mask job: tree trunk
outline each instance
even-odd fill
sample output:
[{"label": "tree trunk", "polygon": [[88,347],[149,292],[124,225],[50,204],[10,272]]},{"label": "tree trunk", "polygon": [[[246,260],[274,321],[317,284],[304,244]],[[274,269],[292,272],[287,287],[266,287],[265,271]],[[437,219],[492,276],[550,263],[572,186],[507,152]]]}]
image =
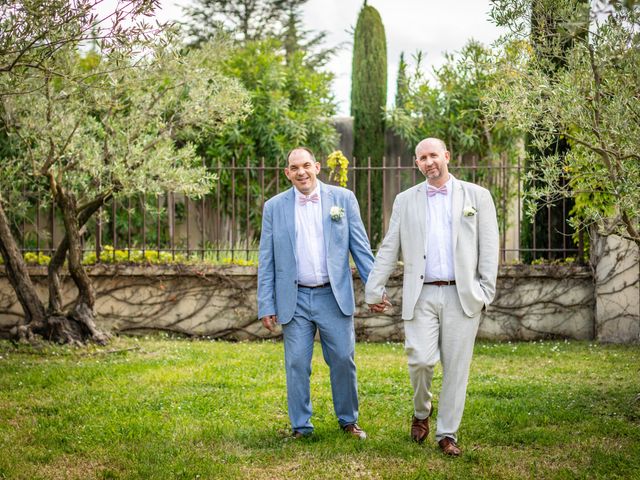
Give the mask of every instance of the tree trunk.
[{"label": "tree trunk", "polygon": [[61,315],[63,307],[62,302],[62,292],[60,278],[61,270],[65,260],[68,247],[68,243],[66,236],[58,247],[48,266],[48,282],[49,298],[48,315]]},{"label": "tree trunk", "polygon": [[[82,343],[87,340],[102,344],[106,344],[110,336],[98,330],[95,324],[95,293],[89,277],[82,264],[82,255],[79,217],[75,198],[72,193],[64,191],[61,187],[57,189],[57,199],[62,212],[66,233],[65,238],[67,245],[63,245],[64,240],[59,247],[67,247],[67,255],[69,272],[78,290],[78,297],[72,311],[63,317],[51,317],[50,321],[58,325],[65,333],[70,343]],[[55,260],[59,266],[60,257]],[[54,269],[54,276],[57,281],[57,275]],[[59,294],[59,282],[57,291]]]},{"label": "tree trunk", "polygon": [[[59,192],[58,197],[64,216],[65,226],[67,233],[58,248],[49,266],[49,288],[50,298],[48,312],[39,298],[29,275],[27,266],[13,235],[2,203],[0,200],[0,249],[4,262],[6,274],[24,311],[25,322],[17,327],[16,336],[20,341],[34,341],[36,334],[47,340],[61,343],[82,344],[88,341],[105,344],[110,336],[98,330],[95,325],[95,295],[89,278],[82,265],[82,254],[80,244],[80,228],[110,195],[100,198],[93,202],[78,216],[76,212],[75,201],[71,195]],[[62,297],[60,283],[60,272],[68,252],[74,252],[69,257],[69,269],[79,292],[77,301],[71,312],[65,313],[62,309]]]},{"label": "tree trunk", "polygon": [[[46,315],[44,305],[40,300],[28,273],[27,266],[10,229],[9,222],[4,210],[2,201],[0,197],[0,252],[4,260],[5,270],[7,276],[23,309],[25,316],[25,325],[18,326],[18,333],[21,339],[30,339],[32,330],[40,331],[46,326]],[[28,330],[25,326],[31,326]]]},{"label": "tree trunk", "polygon": [[[62,315],[62,292],[60,280],[61,272],[69,247],[69,239],[66,234],[58,246],[49,264],[48,269],[49,304],[48,313],[51,315]],[[100,208],[107,201],[112,197],[112,193],[105,193],[100,195],[86,206],[80,213],[78,217],[78,224],[80,233],[86,223]]]}]

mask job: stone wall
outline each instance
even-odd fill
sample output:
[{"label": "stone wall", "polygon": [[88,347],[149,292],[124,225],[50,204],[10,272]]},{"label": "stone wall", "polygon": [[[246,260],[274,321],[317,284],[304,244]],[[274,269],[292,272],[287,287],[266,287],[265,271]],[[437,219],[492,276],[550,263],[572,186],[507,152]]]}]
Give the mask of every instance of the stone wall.
[{"label": "stone wall", "polygon": [[502,267],[498,279],[496,297],[483,316],[478,335],[483,338],[506,340],[534,340],[544,338],[555,338],[592,339],[594,335],[594,288],[591,272],[588,267],[567,265],[516,265]]},{"label": "stone wall", "polygon": [[[593,338],[594,326],[594,290],[590,269],[576,266],[537,266],[519,265],[501,267],[498,279],[496,297],[492,304],[482,316],[478,334],[479,338],[495,340],[530,340],[554,338],[589,339]],[[398,269],[387,284],[388,294],[394,306],[387,314],[374,316],[360,310],[356,320],[356,327],[360,337],[376,341],[391,339],[400,341],[404,339],[402,323],[400,319],[401,309],[402,270]]]},{"label": "stone wall", "polygon": [[[101,265],[87,268],[96,291],[96,309],[99,315],[98,327],[116,332],[140,332],[158,330],[196,336],[208,336],[219,338],[252,339],[264,335],[256,318],[256,267],[225,266],[204,268],[179,266],[153,266],[137,267],[118,265]],[[0,331],[5,331],[23,317],[21,309],[6,278],[0,275]],[[32,277],[42,298],[46,298],[46,269],[42,267],[32,267]],[[76,290],[68,276],[63,283],[65,301],[75,298]]]},{"label": "stone wall", "polygon": [[638,246],[634,243],[616,236],[596,236],[591,243],[591,257],[595,267],[595,296],[596,300],[595,313],[596,320],[595,331],[595,338],[602,342],[625,343],[635,343],[640,342],[640,258]]},{"label": "stone wall", "polygon": [[[256,318],[256,268],[235,266],[208,268],[154,266],[142,268],[138,267],[101,265],[89,269],[97,294],[97,308],[100,327],[116,332],[169,331],[188,335],[245,340],[268,337],[267,332]],[[484,316],[479,335],[484,338],[497,339],[528,340],[540,338],[593,338],[593,285],[586,269],[565,269],[560,273],[540,273],[540,267],[517,268],[501,268],[496,301]],[[366,308],[361,280],[355,280],[358,309],[355,322],[358,339],[372,341],[403,341],[403,324],[400,317],[402,275],[400,267],[387,284],[388,292],[394,306],[387,314],[373,315]],[[22,318],[22,313],[5,276],[0,276],[0,329],[5,337]],[[46,294],[45,281],[46,270],[42,267],[34,267],[31,273],[43,299]],[[68,277],[64,283],[66,300],[74,299],[75,289]]]},{"label": "stone wall", "polygon": [[[593,267],[572,265],[501,266],[498,279],[496,300],[483,315],[478,334],[480,338],[499,340],[530,340],[554,338],[593,339],[605,342],[640,343],[640,268],[638,248],[635,244],[612,237],[591,239]],[[100,265],[88,268],[97,292],[97,307],[100,327],[115,332],[136,333],[155,330],[166,331],[188,335],[241,340],[268,338],[267,332],[256,318],[256,267],[226,266],[213,267]],[[356,332],[360,340],[377,341],[403,341],[403,321],[400,317],[402,271],[399,267],[387,284],[388,293],[394,307],[385,314],[371,314],[365,306],[362,282],[355,280],[357,309],[355,317]],[[0,336],[10,337],[12,328],[23,320],[23,315],[14,293],[0,265]],[[31,267],[32,277],[42,298],[46,298],[46,267]],[[75,288],[67,277],[64,282],[65,299],[69,301],[75,297]]]}]

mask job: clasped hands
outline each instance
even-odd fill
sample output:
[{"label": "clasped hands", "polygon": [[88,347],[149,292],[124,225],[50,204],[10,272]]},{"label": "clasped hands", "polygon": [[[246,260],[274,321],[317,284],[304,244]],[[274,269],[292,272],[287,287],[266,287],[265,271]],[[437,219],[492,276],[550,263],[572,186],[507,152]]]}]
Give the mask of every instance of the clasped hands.
[{"label": "clasped hands", "polygon": [[[381,313],[385,311],[387,307],[391,307],[392,305],[388,298],[387,294],[384,292],[383,297],[381,302],[376,304],[369,304],[369,311],[377,313]],[[261,322],[265,328],[274,333],[276,332],[277,319],[277,315],[270,315],[261,318]]]},{"label": "clasped hands", "polygon": [[391,307],[392,305],[388,298],[387,294],[383,293],[382,301],[380,303],[374,304],[369,304],[369,308],[370,312],[379,313],[381,313],[385,311],[387,307]]}]

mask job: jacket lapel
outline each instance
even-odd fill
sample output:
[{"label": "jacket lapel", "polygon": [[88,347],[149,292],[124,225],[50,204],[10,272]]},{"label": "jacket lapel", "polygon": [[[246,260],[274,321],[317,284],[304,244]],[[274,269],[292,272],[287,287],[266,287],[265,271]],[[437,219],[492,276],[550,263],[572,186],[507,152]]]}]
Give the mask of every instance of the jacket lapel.
[{"label": "jacket lapel", "polygon": [[427,229],[426,220],[427,222],[426,213],[426,187],[427,189],[426,180],[418,185],[416,192],[416,196],[414,204],[416,207],[415,211],[416,213],[415,223],[418,227],[418,238],[422,240],[425,246],[424,250],[426,253],[426,233]]},{"label": "jacket lapel", "polygon": [[318,180],[320,188],[320,192],[322,212],[323,237],[324,241],[326,258],[329,258],[329,253],[332,223],[330,217],[330,210],[333,203],[333,194],[326,186],[326,185]]},{"label": "jacket lapel", "polygon": [[285,222],[291,243],[292,250],[297,263],[296,250],[295,223],[295,192],[293,187],[287,193],[285,197],[284,201],[286,208],[282,209],[285,217]]},{"label": "jacket lapel", "polygon": [[464,193],[461,182],[459,182],[453,175],[452,198],[452,208],[451,212],[452,218],[452,244],[453,252],[456,251],[459,227],[461,219],[464,199]]}]

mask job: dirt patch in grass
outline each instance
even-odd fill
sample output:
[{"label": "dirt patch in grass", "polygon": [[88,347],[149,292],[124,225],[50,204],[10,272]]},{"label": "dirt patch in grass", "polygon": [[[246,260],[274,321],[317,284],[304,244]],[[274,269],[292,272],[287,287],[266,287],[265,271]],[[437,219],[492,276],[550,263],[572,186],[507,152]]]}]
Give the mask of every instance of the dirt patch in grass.
[{"label": "dirt patch in grass", "polygon": [[360,479],[367,479],[376,480],[382,478],[376,471],[359,459],[349,459],[347,460],[337,460],[330,463],[314,461],[310,462],[289,461],[261,467],[255,466],[247,466],[242,469],[242,478],[248,478],[266,480],[305,479],[313,478],[316,479],[335,479],[339,478]]},{"label": "dirt patch in grass", "polygon": [[115,478],[119,478],[122,473],[116,469],[107,466],[97,459],[67,455],[61,455],[52,462],[48,464],[40,466],[35,469],[34,476],[51,480],[92,480],[105,478],[104,474],[107,470],[116,473]]}]

